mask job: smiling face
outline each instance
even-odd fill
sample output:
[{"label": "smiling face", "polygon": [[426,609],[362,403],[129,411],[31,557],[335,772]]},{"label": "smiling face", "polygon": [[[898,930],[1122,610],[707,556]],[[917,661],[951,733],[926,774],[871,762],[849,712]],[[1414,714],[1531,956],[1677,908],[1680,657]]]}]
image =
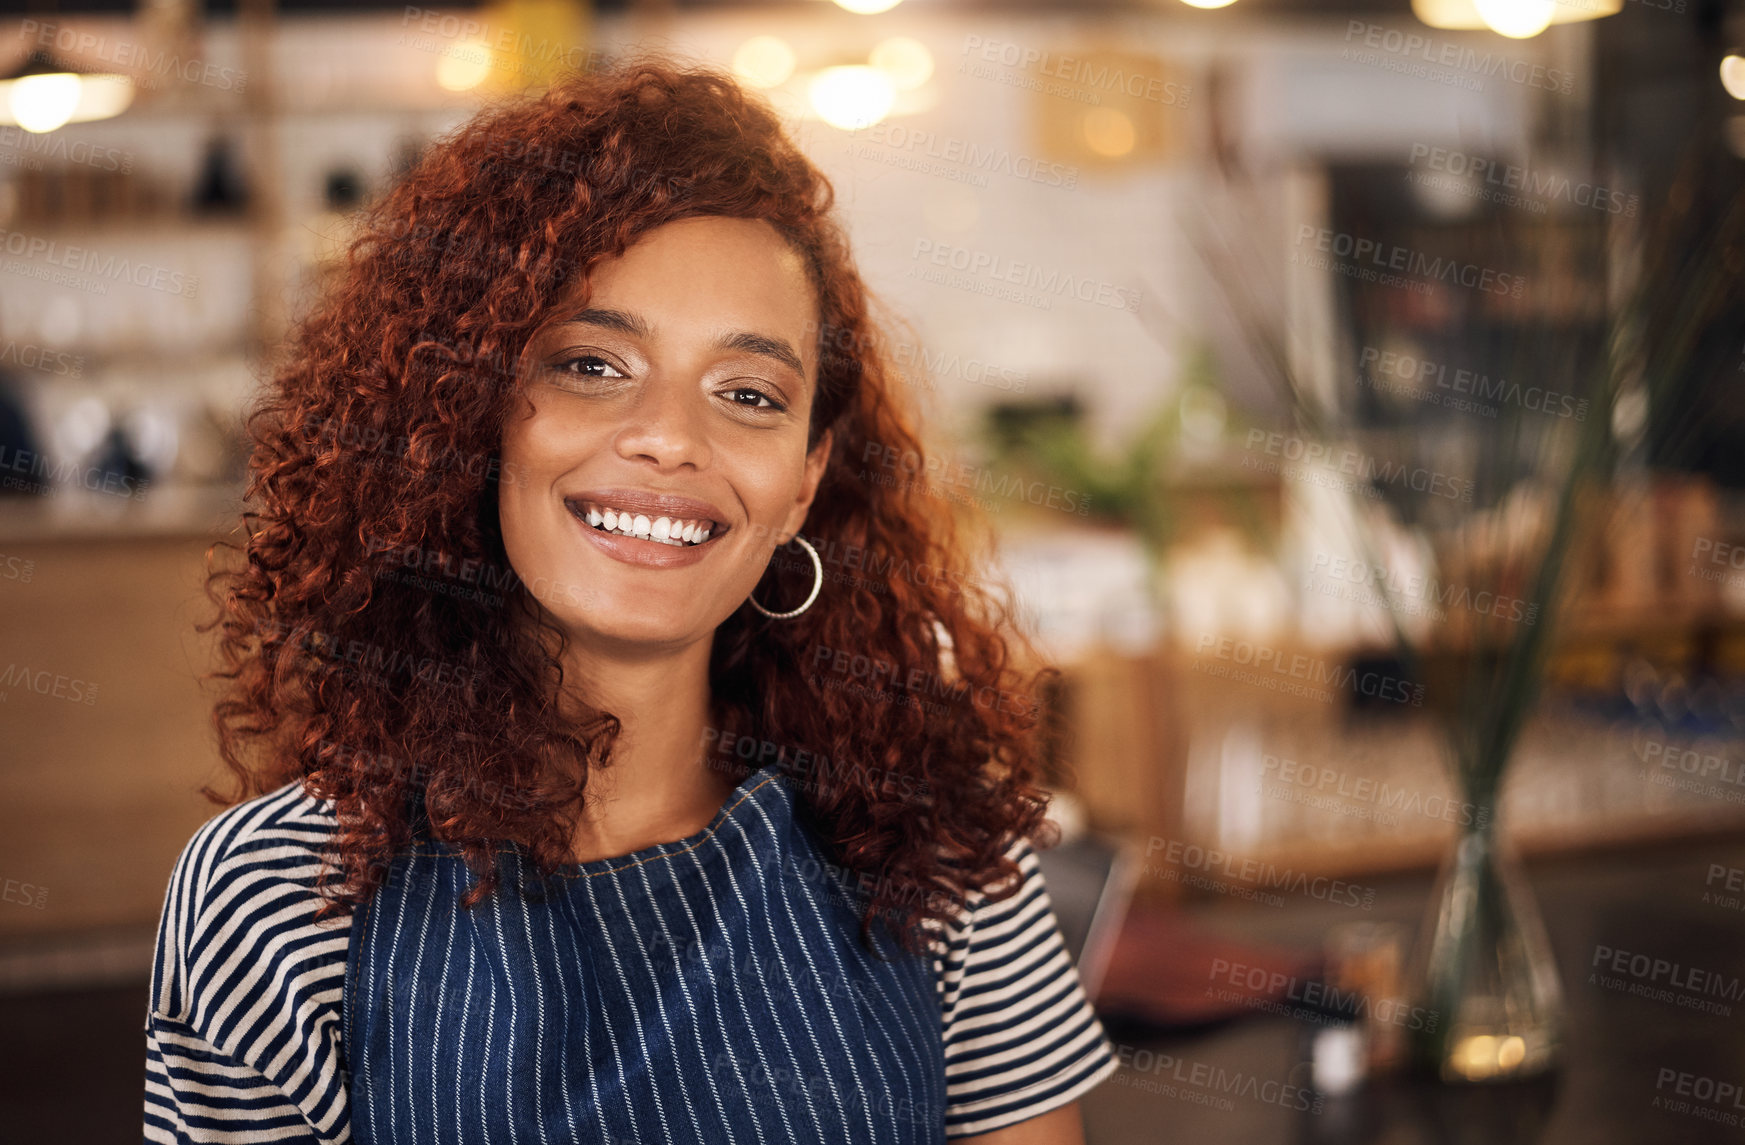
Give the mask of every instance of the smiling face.
[{"label": "smiling face", "polygon": [[806,440],[818,366],[815,345],[817,303],[802,257],[766,221],[694,216],[653,229],[623,255],[595,267],[585,308],[566,310],[532,337],[517,375],[526,402],[506,423],[501,449],[500,521],[508,559],[537,601],[578,641],[589,645],[681,646],[709,636],[751,594],[776,547],[801,529],[829,453],[829,434],[808,454]]}]

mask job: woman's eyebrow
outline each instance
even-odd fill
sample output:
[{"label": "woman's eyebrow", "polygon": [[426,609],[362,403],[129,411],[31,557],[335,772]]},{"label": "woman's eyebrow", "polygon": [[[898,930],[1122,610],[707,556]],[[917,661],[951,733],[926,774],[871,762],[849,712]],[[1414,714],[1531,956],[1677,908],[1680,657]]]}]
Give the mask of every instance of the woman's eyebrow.
[{"label": "woman's eyebrow", "polygon": [[651,336],[651,327],[640,316],[608,308],[588,308],[568,318],[566,322],[593,325],[646,339]]},{"label": "woman's eyebrow", "polygon": [[[740,351],[768,357],[788,367],[804,379],[805,371],[800,356],[789,342],[779,337],[744,331],[737,331],[720,334],[713,343],[715,349]],[[588,308],[570,317],[566,322],[592,325],[647,339],[651,336],[651,326],[639,315],[608,308]]]},{"label": "woman's eyebrow", "polygon": [[781,338],[742,331],[721,334],[714,342],[717,349],[734,350],[769,357],[787,366],[803,379],[806,374],[799,355],[787,341]]}]

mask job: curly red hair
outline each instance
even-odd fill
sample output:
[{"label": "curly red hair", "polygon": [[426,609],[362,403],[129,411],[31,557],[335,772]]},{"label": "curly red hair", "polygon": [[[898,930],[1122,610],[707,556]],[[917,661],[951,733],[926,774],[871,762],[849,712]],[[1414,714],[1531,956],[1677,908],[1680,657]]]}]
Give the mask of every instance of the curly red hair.
[{"label": "curly red hair", "polygon": [[[229,682],[213,713],[222,757],[241,792],[201,791],[225,805],[302,778],[312,793],[335,802],[339,827],[322,885],[324,915],[367,900],[418,828],[458,849],[479,879],[466,904],[499,890],[498,850],[521,848],[543,878],[565,866],[590,767],[608,766],[620,724],[608,711],[566,722],[554,701],[563,670],[546,632],[511,623],[510,611],[540,593],[510,571],[496,518],[500,444],[523,346],[600,260],[621,254],[649,230],[690,215],[767,219],[806,259],[818,298],[820,362],[809,436],[833,430],[833,450],[809,515],[807,538],[871,571],[831,578],[817,607],[780,622],[743,606],[716,629],[710,678],[722,727],[710,729],[715,764],[748,776],[745,756],[794,777],[801,814],[860,889],[865,944],[879,918],[912,950],[924,920],[961,912],[973,888],[1000,899],[1016,888],[1019,872],[1004,852],[1014,837],[1047,833],[1036,694],[1057,670],[1024,670],[1017,651],[1030,652],[1000,596],[967,571],[966,529],[924,483],[869,477],[869,458],[903,458],[905,475],[928,465],[842,232],[829,216],[835,193],[762,101],[716,70],[643,57],[595,74],[569,73],[542,95],[490,106],[441,141],[365,213],[339,278],[293,332],[285,361],[245,421],[252,444],[246,543],[208,549],[208,594],[218,607],[220,678]],[[761,602],[801,601],[812,584],[811,561],[776,558],[755,594]],[[242,553],[240,568],[217,568],[218,548]]]}]

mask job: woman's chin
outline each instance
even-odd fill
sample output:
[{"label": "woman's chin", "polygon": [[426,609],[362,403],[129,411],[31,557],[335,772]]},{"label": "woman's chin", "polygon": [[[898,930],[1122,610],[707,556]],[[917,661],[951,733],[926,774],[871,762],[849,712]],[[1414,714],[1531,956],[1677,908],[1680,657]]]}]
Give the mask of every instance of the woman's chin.
[{"label": "woman's chin", "polygon": [[585,610],[554,610],[554,616],[575,642],[597,647],[642,648],[655,652],[685,646],[709,635],[715,626],[702,615],[697,600],[674,602],[665,608],[645,594],[621,600],[614,594],[603,590],[597,595],[598,607]]}]

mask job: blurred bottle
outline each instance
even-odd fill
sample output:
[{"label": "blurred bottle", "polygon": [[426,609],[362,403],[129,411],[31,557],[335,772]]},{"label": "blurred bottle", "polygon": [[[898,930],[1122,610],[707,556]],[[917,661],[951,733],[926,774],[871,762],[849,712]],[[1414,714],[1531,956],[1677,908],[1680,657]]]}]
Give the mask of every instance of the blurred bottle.
[{"label": "blurred bottle", "polygon": [[43,496],[51,491],[47,484],[32,475],[41,455],[36,435],[25,404],[14,381],[0,374],[0,496]]},{"label": "blurred bottle", "polygon": [[220,133],[208,140],[199,176],[195,185],[191,203],[192,210],[199,215],[230,215],[245,212],[248,206],[249,196],[234,143],[230,136]]}]

